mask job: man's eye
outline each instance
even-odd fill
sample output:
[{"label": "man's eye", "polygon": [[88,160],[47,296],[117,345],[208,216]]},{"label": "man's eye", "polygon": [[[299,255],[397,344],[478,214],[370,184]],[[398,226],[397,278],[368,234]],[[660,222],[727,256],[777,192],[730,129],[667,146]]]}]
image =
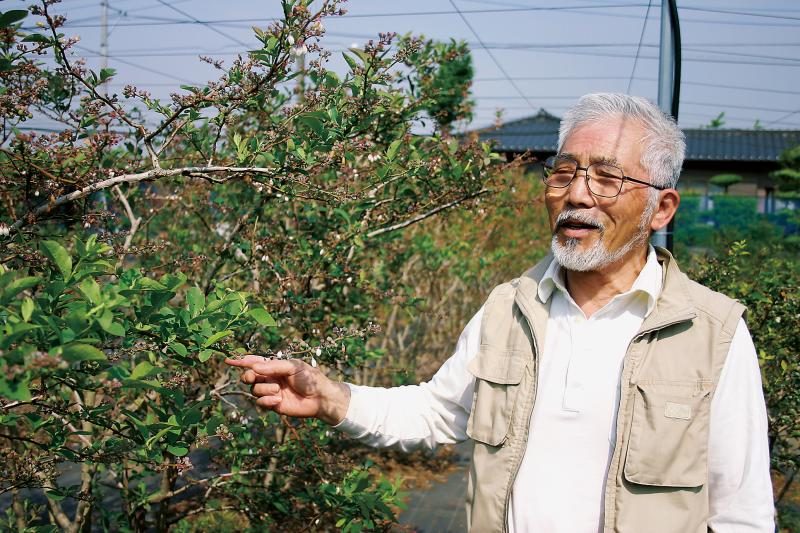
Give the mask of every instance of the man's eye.
[{"label": "man's eye", "polygon": [[555,174],[571,175],[575,172],[575,167],[563,166],[556,166],[553,170],[554,175]]},{"label": "man's eye", "polygon": [[622,179],[622,172],[617,168],[612,166],[600,165],[594,165],[592,168],[593,173],[597,178],[612,179]]}]

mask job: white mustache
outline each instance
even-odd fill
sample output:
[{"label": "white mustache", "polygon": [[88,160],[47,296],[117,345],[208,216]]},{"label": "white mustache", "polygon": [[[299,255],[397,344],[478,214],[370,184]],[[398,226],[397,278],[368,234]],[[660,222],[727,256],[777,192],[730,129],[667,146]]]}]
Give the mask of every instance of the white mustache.
[{"label": "white mustache", "polygon": [[563,223],[571,220],[574,221],[595,226],[601,230],[601,231],[605,229],[604,223],[598,219],[581,210],[571,209],[566,209],[557,215],[556,227],[560,226]]}]

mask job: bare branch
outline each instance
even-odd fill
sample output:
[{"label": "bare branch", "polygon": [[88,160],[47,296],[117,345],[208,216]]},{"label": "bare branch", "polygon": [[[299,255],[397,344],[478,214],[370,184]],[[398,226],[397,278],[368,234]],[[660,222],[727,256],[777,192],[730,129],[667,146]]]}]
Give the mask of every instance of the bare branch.
[{"label": "bare branch", "polygon": [[477,192],[439,206],[427,212],[400,223],[374,230],[366,234],[366,238],[370,238],[394,231],[402,229],[426,219],[438,213],[485,194],[492,191],[484,188]]},{"label": "bare branch", "polygon": [[44,397],[43,395],[37,395],[32,397],[29,401],[17,401],[9,403],[4,405],[0,404],[0,410],[7,410],[16,407],[29,404],[34,402]]},{"label": "bare branch", "polygon": [[129,232],[123,244],[123,251],[120,258],[120,262],[124,257],[125,253],[129,248],[133,238],[142,220],[142,217],[136,217],[133,213],[127,198],[122,192],[118,185],[114,185],[112,189],[118,196],[123,205],[131,224]]},{"label": "bare branch", "polygon": [[[242,174],[260,174],[275,177],[276,168],[252,167],[205,166],[207,167],[185,167],[170,169],[157,168],[144,172],[114,176],[91,184],[67,194],[58,197],[54,200],[40,206],[30,213],[14,222],[9,229],[14,232],[31,223],[40,216],[47,213],[57,207],[85,197],[95,192],[113,187],[123,183],[135,183],[177,176],[202,177],[209,180],[209,174],[226,173],[237,175]],[[210,178],[215,182],[222,183],[233,178],[233,175],[223,178]]]}]

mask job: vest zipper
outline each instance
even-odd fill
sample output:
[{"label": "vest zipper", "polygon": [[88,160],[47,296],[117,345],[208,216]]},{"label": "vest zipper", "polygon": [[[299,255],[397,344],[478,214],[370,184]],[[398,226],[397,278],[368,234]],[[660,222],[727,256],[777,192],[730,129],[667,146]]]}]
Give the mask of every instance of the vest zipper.
[{"label": "vest zipper", "polygon": [[[538,390],[538,358],[539,354],[538,341],[532,324],[528,317],[526,312],[523,312],[531,332],[534,347],[532,388],[530,402],[529,401],[530,408],[527,412],[527,418],[525,424],[525,431],[519,456],[513,467],[513,471],[506,489],[503,516],[503,520],[502,533],[508,533],[508,523],[511,492],[523,458],[526,451],[528,437],[533,408]],[[502,442],[504,444],[507,439]]]}]

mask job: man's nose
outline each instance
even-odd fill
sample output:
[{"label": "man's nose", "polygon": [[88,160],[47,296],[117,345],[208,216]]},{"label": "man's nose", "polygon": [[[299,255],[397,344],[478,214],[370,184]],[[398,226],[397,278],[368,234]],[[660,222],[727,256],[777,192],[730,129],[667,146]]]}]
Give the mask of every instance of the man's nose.
[{"label": "man's nose", "polygon": [[578,169],[575,177],[568,187],[568,202],[574,206],[585,206],[592,207],[595,203],[595,199],[588,187],[587,170]]}]

